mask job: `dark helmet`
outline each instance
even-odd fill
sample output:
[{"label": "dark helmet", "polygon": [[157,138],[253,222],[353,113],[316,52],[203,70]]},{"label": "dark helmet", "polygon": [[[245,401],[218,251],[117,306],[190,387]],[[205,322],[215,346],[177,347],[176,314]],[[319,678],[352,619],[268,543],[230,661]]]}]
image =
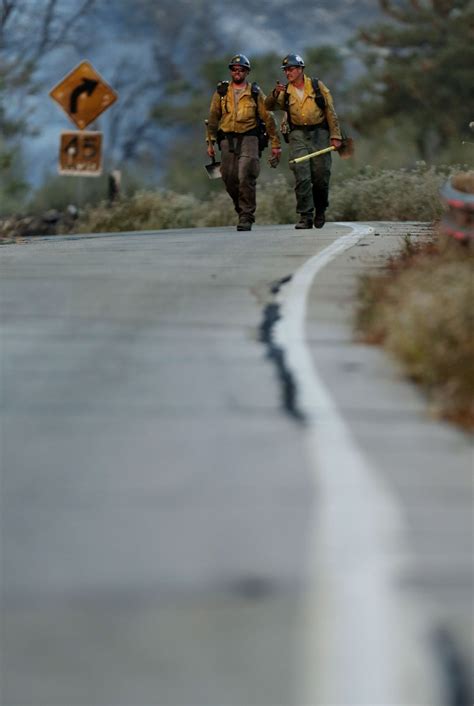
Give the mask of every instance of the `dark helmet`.
[{"label": "dark helmet", "polygon": [[233,66],[241,66],[249,70],[250,72],[251,67],[249,59],[244,55],[242,54],[238,54],[233,57],[232,58],[229,63],[229,69]]},{"label": "dark helmet", "polygon": [[283,69],[287,67],[299,67],[304,68],[305,64],[303,60],[300,55],[294,54],[289,54],[282,60],[282,64],[281,68]]}]

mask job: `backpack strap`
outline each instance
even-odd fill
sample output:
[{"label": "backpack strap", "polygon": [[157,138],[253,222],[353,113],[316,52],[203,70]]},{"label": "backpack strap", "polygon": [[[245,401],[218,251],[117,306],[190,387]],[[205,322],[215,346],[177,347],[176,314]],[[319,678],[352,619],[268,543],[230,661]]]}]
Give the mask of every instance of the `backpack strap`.
[{"label": "backpack strap", "polygon": [[260,93],[260,89],[259,85],[255,82],[254,81],[251,85],[251,94],[254,100],[256,106],[257,118],[260,119],[258,107],[258,98]]},{"label": "backpack strap", "polygon": [[[326,110],[326,103],[323,95],[320,88],[318,78],[312,78],[311,81],[314,93],[315,93],[315,102],[324,114]],[[290,130],[293,129],[290,118],[288,85],[287,83],[285,87],[284,100],[284,109],[287,115],[287,120]]]},{"label": "backpack strap", "polygon": [[326,103],[323,95],[320,88],[319,83],[319,78],[312,78],[311,80],[313,89],[315,94],[315,101],[321,111],[325,112],[326,108]]},{"label": "backpack strap", "polygon": [[221,98],[226,96],[229,86],[229,81],[227,80],[222,80],[224,81],[219,81],[219,82],[216,87],[217,94],[218,93],[221,97]]},{"label": "backpack strap", "polygon": [[[266,131],[266,126],[259,113],[258,100],[260,93],[260,87],[255,81],[251,85],[251,94],[256,106],[257,130],[259,141],[259,156],[268,143],[268,137]],[[219,82],[215,88],[221,99],[227,96],[230,83],[226,80]],[[231,149],[229,151],[234,152],[233,141],[233,137],[229,137]],[[224,133],[218,134],[218,139],[219,147],[223,134]],[[240,154],[240,149],[241,139],[240,140],[237,153]],[[228,112],[227,102],[226,100],[226,109]]]},{"label": "backpack strap", "polygon": [[[223,105],[225,108],[225,112],[229,112],[227,96],[229,85],[229,80],[223,80],[219,81],[216,87],[216,91],[221,99],[221,115],[223,111]],[[223,100],[225,97],[225,101]]]},{"label": "backpack strap", "polygon": [[289,129],[292,130],[292,126],[290,116],[289,103],[288,82],[285,87],[284,100],[284,109],[286,113],[287,117],[287,121]]},{"label": "backpack strap", "polygon": [[262,152],[268,145],[269,140],[268,137],[265,123],[261,117],[259,113],[258,100],[260,93],[260,89],[259,85],[255,81],[251,85],[251,94],[255,102],[256,110],[257,127],[258,131],[259,147],[259,156],[261,156]]}]

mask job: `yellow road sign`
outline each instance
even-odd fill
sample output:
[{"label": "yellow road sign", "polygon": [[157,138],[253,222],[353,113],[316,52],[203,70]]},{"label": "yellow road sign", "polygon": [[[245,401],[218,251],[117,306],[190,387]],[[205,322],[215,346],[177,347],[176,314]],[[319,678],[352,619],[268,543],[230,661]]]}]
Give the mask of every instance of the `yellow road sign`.
[{"label": "yellow road sign", "polygon": [[60,141],[60,148],[58,170],[59,174],[64,175],[89,176],[99,176],[102,172],[102,132],[90,131],[62,131]]},{"label": "yellow road sign", "polygon": [[117,100],[118,95],[104,80],[88,61],[82,61],[50,91],[49,95],[60,105],[72,121],[81,129],[86,127]]}]

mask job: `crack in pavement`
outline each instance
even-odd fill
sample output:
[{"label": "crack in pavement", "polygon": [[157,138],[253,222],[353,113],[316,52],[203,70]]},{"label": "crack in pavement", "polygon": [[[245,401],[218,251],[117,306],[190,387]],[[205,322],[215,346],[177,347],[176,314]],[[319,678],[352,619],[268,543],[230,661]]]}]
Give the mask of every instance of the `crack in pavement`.
[{"label": "crack in pavement", "polygon": [[[306,419],[305,415],[299,407],[297,386],[293,375],[288,367],[284,348],[275,343],[273,333],[276,323],[281,319],[280,304],[273,301],[264,306],[262,322],[259,327],[259,333],[258,340],[263,343],[266,348],[266,357],[272,362],[275,367],[281,394],[281,406],[286,414],[298,423],[304,423]],[[292,274],[270,284],[270,291],[274,298],[278,293],[283,285],[291,281]]]}]

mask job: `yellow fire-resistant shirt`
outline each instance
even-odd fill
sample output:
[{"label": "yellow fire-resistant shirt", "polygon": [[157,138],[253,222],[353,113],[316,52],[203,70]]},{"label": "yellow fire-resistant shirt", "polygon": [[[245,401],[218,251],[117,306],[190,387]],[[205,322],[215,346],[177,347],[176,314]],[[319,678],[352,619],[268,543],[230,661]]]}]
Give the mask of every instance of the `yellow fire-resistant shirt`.
[{"label": "yellow fire-resistant shirt", "polygon": [[[208,123],[208,132],[211,140],[216,140],[217,131],[236,133],[245,133],[257,127],[257,107],[251,91],[251,86],[247,83],[244,88],[239,94],[237,105],[235,105],[234,92],[232,84],[229,85],[226,95],[221,97],[217,91],[213,95],[211,102]],[[265,125],[272,149],[280,147],[280,142],[273,114],[265,107],[265,95],[260,91],[258,95],[258,113]]]},{"label": "yellow fire-resistant shirt", "polygon": [[[330,138],[341,139],[341,134],[338,117],[335,111],[332,97],[329,90],[322,81],[319,81],[319,86],[326,104],[326,110],[325,112],[320,109],[315,101],[315,94],[310,77],[304,76],[304,91],[302,99],[300,97],[296,88],[289,82],[287,89],[289,101],[290,122],[294,126],[316,125],[324,122],[326,119],[329,127]],[[275,97],[272,92],[265,100],[266,107],[270,110],[275,110],[277,109],[285,111],[285,93],[282,91]]]}]

